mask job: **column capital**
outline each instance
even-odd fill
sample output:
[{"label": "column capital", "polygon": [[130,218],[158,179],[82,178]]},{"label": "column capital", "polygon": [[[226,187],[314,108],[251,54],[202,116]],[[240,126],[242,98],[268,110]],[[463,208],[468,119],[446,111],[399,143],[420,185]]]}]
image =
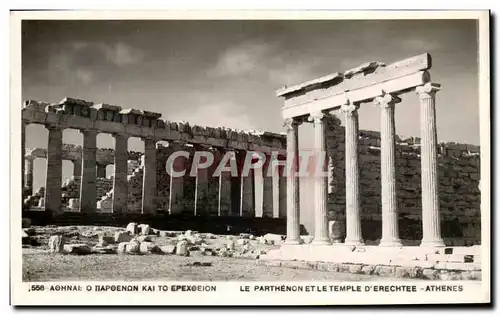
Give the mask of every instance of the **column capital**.
[{"label": "column capital", "polygon": [[355,114],[359,108],[359,105],[355,104],[353,104],[349,102],[349,103],[344,104],[340,106],[341,111],[345,113],[346,115],[351,116]]},{"label": "column capital", "polygon": [[45,128],[49,130],[50,131],[60,130],[63,131],[64,129],[64,128],[59,126],[58,124],[54,124],[48,123],[49,124],[45,124]]},{"label": "column capital", "polygon": [[398,97],[389,93],[387,93],[383,92],[381,96],[379,96],[374,99],[374,103],[382,108],[387,108],[395,105],[396,104],[401,102],[401,99]]},{"label": "column capital", "polygon": [[441,88],[441,84],[429,82],[424,85],[416,87],[416,91],[420,98],[423,99],[434,97],[436,92],[440,90]]},{"label": "column capital", "polygon": [[125,133],[111,133],[111,136],[114,138],[118,137],[122,137],[128,139],[130,137],[129,134]]},{"label": "column capital", "polygon": [[292,118],[288,118],[284,120],[284,125],[283,125],[287,130],[291,130],[299,126],[303,122],[296,120],[298,119]]},{"label": "column capital", "polygon": [[316,124],[322,123],[322,120],[328,116],[324,113],[320,111],[316,112],[314,112],[310,113],[309,118],[308,116],[308,121],[312,121],[315,125]]},{"label": "column capital", "polygon": [[88,133],[93,133],[97,134],[99,131],[98,129],[90,128],[85,128],[78,130],[81,131],[79,132],[83,134]]}]

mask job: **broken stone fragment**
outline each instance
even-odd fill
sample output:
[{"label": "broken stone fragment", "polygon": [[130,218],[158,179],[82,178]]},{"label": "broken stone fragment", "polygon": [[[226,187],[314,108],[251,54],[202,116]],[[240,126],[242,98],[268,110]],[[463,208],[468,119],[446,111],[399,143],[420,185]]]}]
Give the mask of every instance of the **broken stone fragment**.
[{"label": "broken stone fragment", "polygon": [[249,243],[249,240],[247,239],[238,239],[237,242],[238,245],[245,245]]},{"label": "broken stone fragment", "polygon": [[235,242],[232,240],[228,240],[226,244],[226,248],[229,250],[234,250],[235,246]]},{"label": "broken stone fragment", "polygon": [[166,231],[160,230],[159,232],[159,236],[162,237],[174,237],[178,235],[174,232],[170,231]]},{"label": "broken stone fragment", "polygon": [[187,247],[188,246],[188,242],[186,240],[182,240],[178,242],[176,246],[176,255],[181,256],[189,256],[189,251]]},{"label": "broken stone fragment", "polygon": [[127,248],[128,242],[122,242],[118,244],[117,252],[118,254],[122,254],[126,252],[127,250]]},{"label": "broken stone fragment", "polygon": [[220,249],[217,253],[218,256],[223,257],[228,257],[230,256],[229,254],[229,250],[228,252],[227,248],[220,248]]},{"label": "broken stone fragment", "polygon": [[64,245],[66,241],[65,237],[62,235],[54,235],[50,237],[49,242],[49,252],[52,253],[62,253],[64,249]]},{"label": "broken stone fragment", "polygon": [[130,241],[126,247],[126,252],[129,253],[135,253],[139,252],[140,248],[140,242],[134,239]]},{"label": "broken stone fragment", "polygon": [[205,236],[206,239],[216,239],[216,236],[214,234],[210,233],[206,233]]},{"label": "broken stone fragment", "polygon": [[149,242],[151,241],[151,237],[147,235],[141,235],[137,237],[136,236],[136,240],[142,243],[143,242]]},{"label": "broken stone fragment", "polygon": [[127,225],[126,230],[130,235],[136,235],[138,232],[138,227],[137,223],[133,222],[132,222]]},{"label": "broken stone fragment", "polygon": [[284,240],[285,236],[284,235],[268,233],[264,235],[264,239],[266,240],[268,244],[272,244],[279,245]]},{"label": "broken stone fragment", "polygon": [[264,237],[261,236],[257,238],[258,242],[261,244],[266,245],[268,243]]},{"label": "broken stone fragment", "polygon": [[161,251],[162,252],[166,254],[174,254],[176,251],[176,245],[165,245],[160,247]]},{"label": "broken stone fragment", "polygon": [[149,225],[147,224],[140,224],[139,226],[138,224],[139,233],[142,235],[149,235],[151,231],[151,229]]},{"label": "broken stone fragment", "polygon": [[197,234],[193,235],[190,235],[192,236],[186,238],[186,239],[190,244],[195,245],[201,245],[203,243],[203,239]]},{"label": "broken stone fragment", "polygon": [[124,232],[116,231],[114,237],[114,242],[117,243],[128,242],[133,239],[133,236],[132,236],[126,232]]},{"label": "broken stone fragment", "polygon": [[246,243],[248,244],[244,244],[241,248],[241,252],[243,253],[247,253],[246,252],[250,251],[250,244]]}]

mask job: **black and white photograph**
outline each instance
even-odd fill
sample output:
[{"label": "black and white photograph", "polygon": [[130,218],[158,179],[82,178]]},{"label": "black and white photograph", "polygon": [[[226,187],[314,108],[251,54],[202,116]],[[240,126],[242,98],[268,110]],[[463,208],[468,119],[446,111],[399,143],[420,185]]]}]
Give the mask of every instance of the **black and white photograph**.
[{"label": "black and white photograph", "polygon": [[23,12],[11,14],[13,49],[11,119],[11,267],[14,304],[83,304],[244,305],[250,300],[267,305],[445,303],[490,303],[489,20],[489,11],[432,12],[358,12],[349,19],[349,12],[304,12],[304,18],[284,13],[248,15],[207,13],[204,18],[186,13],[151,19],[144,15],[120,20],[119,13]]}]

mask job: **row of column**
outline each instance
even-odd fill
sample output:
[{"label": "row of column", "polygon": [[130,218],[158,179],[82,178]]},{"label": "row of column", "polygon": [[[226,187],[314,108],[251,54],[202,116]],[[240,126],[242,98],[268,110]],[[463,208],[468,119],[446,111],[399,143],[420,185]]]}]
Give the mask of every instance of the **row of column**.
[{"label": "row of column", "polygon": [[[194,215],[212,215],[221,216],[225,215],[254,216],[259,212],[265,217],[285,217],[285,207],[284,201],[286,193],[285,179],[277,168],[268,176],[270,164],[265,163],[262,168],[256,170],[250,169],[247,176],[241,176],[241,166],[245,161],[247,152],[242,150],[234,151],[234,158],[236,165],[240,165],[237,176],[233,177],[230,171],[222,171],[219,177],[212,177],[216,167],[221,162],[222,158],[226,152],[224,148],[215,148],[214,153],[214,160],[213,167],[198,169],[195,183],[194,210]],[[182,181],[182,178],[175,178],[171,177],[171,191],[179,191],[174,186],[174,181]],[[261,202],[256,204],[256,199],[257,189],[261,189]],[[256,182],[256,177],[261,177],[261,186],[257,187]],[[184,169],[182,165],[177,171]],[[212,198],[216,195],[217,200]]]},{"label": "row of column", "polygon": [[[89,129],[80,131],[83,135],[83,146],[81,159],[74,161],[74,176],[79,176],[81,180],[80,189],[80,212],[96,212],[96,187],[97,177],[102,176],[102,168],[96,161],[96,144],[97,130]],[[223,171],[217,180],[218,192],[217,215],[232,214],[232,206],[233,190],[238,189],[238,211],[240,216],[246,216],[255,212],[255,186],[254,173],[251,169],[249,175],[236,177],[237,183],[232,177],[231,172]],[[49,131],[48,138],[45,201],[45,209],[54,212],[61,212],[62,154],[62,129],[52,126],[46,126]],[[128,188],[128,136],[124,134],[113,134],[115,145],[112,212],[116,213],[123,213],[127,211]],[[145,147],[144,157],[142,200],[142,213],[155,213],[157,209],[156,202],[156,141],[147,137],[144,141]],[[280,217],[284,216],[282,211],[283,205],[281,201],[285,199],[284,178],[276,172],[271,176],[267,176],[268,168],[267,164],[262,170],[262,202],[260,206],[264,217],[273,217],[276,211]],[[209,169],[199,169],[196,179],[194,211],[195,215],[200,212],[206,210],[206,204],[201,201],[211,197],[208,193],[209,185]],[[184,188],[184,177],[170,177],[169,213],[174,214],[182,212],[183,208]],[[23,164],[26,163],[26,170],[23,179],[27,187],[33,187],[33,158],[27,157]],[[182,170],[185,166],[182,159],[177,158],[172,166],[178,171]],[[246,157],[246,151],[239,151],[236,157],[241,163]],[[173,150],[181,150],[182,146],[172,142]],[[216,166],[222,155],[218,154]]]},{"label": "row of column", "polygon": [[[421,154],[422,202],[422,214],[423,236],[421,246],[444,246],[440,229],[439,201],[437,171],[437,146],[435,104],[435,93],[440,89],[438,84],[429,83],[416,89],[420,102]],[[388,94],[384,94],[374,100],[381,110],[381,170],[382,198],[382,235],[380,246],[400,246],[396,192],[396,151],[394,109],[396,104],[401,101],[398,97]],[[345,165],[346,187],[346,234],[344,244],[349,245],[360,245],[364,243],[362,236],[359,185],[358,124],[358,112],[359,104],[346,103],[340,107],[345,117]],[[314,176],[314,220],[315,226],[313,244],[329,244],[327,211],[326,204],[326,193],[327,189],[326,178],[322,176]],[[299,181],[297,176],[287,176],[288,189],[287,198],[287,244],[300,244],[300,236]],[[302,122],[294,119],[288,119],[284,122],[287,129],[287,147],[288,159],[292,159],[292,173],[298,171],[298,125]],[[324,125],[325,113],[310,113],[309,120],[313,122],[316,157],[325,156],[326,147]]]},{"label": "row of column", "polygon": [[[34,167],[34,162],[37,157],[29,155],[24,157],[24,183],[25,191],[28,196],[33,194],[33,189]],[[82,169],[82,159],[80,158],[78,159],[72,160],[73,164],[73,177],[80,177]],[[106,166],[108,165],[102,164],[97,164],[96,169],[96,176],[99,178],[106,178]]]},{"label": "row of column", "polygon": [[[75,160],[74,171],[74,176],[80,176],[81,180],[80,189],[80,212],[96,212],[96,189],[97,177],[105,175],[105,168],[96,163],[96,153],[97,149],[96,142],[98,131],[93,129],[80,130],[83,135],[83,145],[81,161],[81,165],[78,164],[79,160]],[[62,159],[62,129],[56,126],[47,125],[48,135],[46,179],[45,188],[45,211],[61,212]],[[128,136],[123,134],[113,134],[115,141],[115,165],[113,189],[113,212],[125,212],[127,207],[128,183],[127,179],[128,171]],[[154,200],[156,189],[156,149],[154,139],[145,139],[145,153],[143,195],[142,213],[148,213],[155,212]],[[33,159],[26,159],[27,168],[24,180],[26,186],[32,187],[33,175]]]}]

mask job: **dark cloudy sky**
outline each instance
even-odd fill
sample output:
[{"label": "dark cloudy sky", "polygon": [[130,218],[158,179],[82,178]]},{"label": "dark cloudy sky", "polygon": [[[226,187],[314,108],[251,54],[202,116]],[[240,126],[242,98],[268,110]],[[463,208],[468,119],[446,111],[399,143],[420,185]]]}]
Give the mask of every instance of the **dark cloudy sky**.
[{"label": "dark cloudy sky", "polygon": [[[282,132],[282,119],[280,113],[282,101],[275,96],[275,90],[284,85],[294,84],[333,72],[341,72],[368,61],[376,60],[388,63],[426,52],[433,57],[432,80],[443,85],[443,90],[438,93],[436,106],[439,140],[479,144],[478,75],[478,59],[477,26],[475,20],[422,20],[348,21],[325,21],[24,21],[22,28],[22,98],[55,102],[67,96],[126,107],[161,112],[167,120],[185,120],[195,124]],[[418,136],[419,132],[417,96],[410,92],[396,108],[396,133],[407,136]],[[379,109],[367,103],[360,110],[360,129],[379,130]],[[46,147],[47,132],[38,126],[29,126],[27,137],[27,147]],[[64,142],[81,144],[82,139],[78,131],[64,131]],[[114,147],[112,137],[100,134],[97,144],[102,147]],[[129,141],[131,149],[142,150],[142,143],[135,138]],[[310,142],[305,129],[304,143]]]}]

